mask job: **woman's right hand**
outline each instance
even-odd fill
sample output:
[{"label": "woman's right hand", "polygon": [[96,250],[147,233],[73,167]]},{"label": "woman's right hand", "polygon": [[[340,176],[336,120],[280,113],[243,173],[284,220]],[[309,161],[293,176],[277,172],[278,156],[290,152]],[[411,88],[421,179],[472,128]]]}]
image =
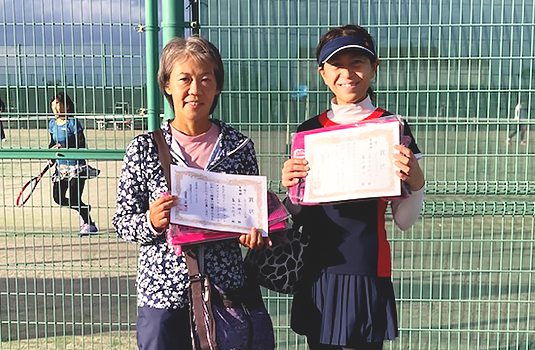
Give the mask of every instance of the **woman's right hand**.
[{"label": "woman's right hand", "polygon": [[149,205],[149,214],[150,222],[155,230],[160,232],[164,230],[168,227],[170,220],[170,211],[172,207],[178,204],[178,200],[177,197],[167,194],[160,197]]},{"label": "woman's right hand", "polygon": [[298,184],[300,178],[306,177],[310,168],[307,161],[304,159],[291,158],[285,162],[281,171],[282,175],[282,185],[287,188],[289,188],[297,184]]}]

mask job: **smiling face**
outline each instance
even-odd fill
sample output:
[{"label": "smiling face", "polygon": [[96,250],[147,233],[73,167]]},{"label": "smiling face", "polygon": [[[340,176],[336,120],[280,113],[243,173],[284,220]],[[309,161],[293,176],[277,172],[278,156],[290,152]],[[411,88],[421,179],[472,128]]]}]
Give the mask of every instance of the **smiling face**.
[{"label": "smiling face", "polygon": [[[197,61],[190,58],[175,62],[169,80],[169,82],[165,88],[165,92],[172,96],[175,118],[174,124],[180,131],[187,132],[193,126],[198,126],[202,129],[209,124],[210,110],[215,98],[220,92],[218,88],[213,65],[207,62]],[[190,126],[184,129],[183,125]]]},{"label": "smiling face", "polygon": [[318,69],[325,83],[335,95],[335,104],[342,105],[355,104],[365,99],[367,95],[367,91],[370,86],[378,67],[378,61],[371,63],[370,58],[357,50],[346,49],[337,54],[324,63],[323,67],[319,67]]}]

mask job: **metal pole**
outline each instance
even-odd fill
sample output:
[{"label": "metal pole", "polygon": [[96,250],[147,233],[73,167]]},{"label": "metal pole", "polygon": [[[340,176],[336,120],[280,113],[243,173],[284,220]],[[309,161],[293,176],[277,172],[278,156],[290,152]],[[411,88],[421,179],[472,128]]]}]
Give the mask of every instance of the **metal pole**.
[{"label": "metal pole", "polygon": [[[163,47],[174,37],[184,37],[185,33],[185,24],[184,15],[185,13],[183,0],[162,0],[162,33]],[[164,102],[164,110],[165,118],[170,119],[174,118],[173,111],[168,103]]]},{"label": "metal pole", "polygon": [[[106,44],[104,43],[102,43],[101,51],[102,51],[101,65],[102,71],[102,75],[103,79],[102,82],[104,89],[107,85],[107,78],[106,59]],[[104,104],[104,112],[105,110],[105,102]]]},{"label": "metal pole", "polygon": [[163,44],[165,45],[168,41],[174,37],[184,37],[185,33],[185,23],[184,16],[185,12],[184,7],[184,1],[180,0],[162,0],[162,34]]},{"label": "metal pole", "polygon": [[147,103],[148,125],[148,130],[153,131],[158,129],[160,124],[159,115],[160,105],[159,107],[160,95],[157,80],[157,76],[159,60],[158,31],[158,0],[149,0],[146,2],[145,11],[146,23],[145,27],[146,39],[146,55],[147,77]]}]

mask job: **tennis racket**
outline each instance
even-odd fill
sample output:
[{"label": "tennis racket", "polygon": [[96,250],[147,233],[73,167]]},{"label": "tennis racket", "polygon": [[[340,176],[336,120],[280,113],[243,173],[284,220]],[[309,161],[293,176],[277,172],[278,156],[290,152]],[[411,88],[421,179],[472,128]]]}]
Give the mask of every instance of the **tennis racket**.
[{"label": "tennis racket", "polygon": [[53,163],[49,162],[41,171],[38,175],[34,177],[24,184],[16,200],[16,206],[22,206],[28,201],[45,173],[49,170]]}]

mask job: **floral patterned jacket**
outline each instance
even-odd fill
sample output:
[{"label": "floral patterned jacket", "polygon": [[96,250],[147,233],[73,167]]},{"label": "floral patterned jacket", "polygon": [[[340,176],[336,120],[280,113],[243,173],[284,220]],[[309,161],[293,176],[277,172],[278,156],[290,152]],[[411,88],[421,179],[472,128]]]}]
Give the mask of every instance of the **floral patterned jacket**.
[{"label": "floral patterned jacket", "polygon": [[[188,304],[188,292],[189,284],[185,261],[174,253],[173,248],[167,244],[165,234],[157,235],[149,228],[148,212],[150,203],[158,198],[162,192],[169,192],[154,140],[150,134],[143,134],[135,137],[128,146],[124,157],[117,195],[116,212],[112,220],[119,237],[125,240],[139,244],[139,254],[137,284],[139,307],[144,306],[161,309],[181,308]],[[222,173],[253,175],[258,175],[258,167],[253,142],[241,133],[221,121],[212,120],[220,129],[220,135],[205,170]],[[211,277],[213,281],[223,289],[234,289],[243,285],[243,261],[240,248],[236,239],[204,244],[204,272]],[[171,146],[172,138],[168,123],[164,122],[161,127],[167,144]],[[171,151],[174,164],[187,166],[181,154]]]}]

